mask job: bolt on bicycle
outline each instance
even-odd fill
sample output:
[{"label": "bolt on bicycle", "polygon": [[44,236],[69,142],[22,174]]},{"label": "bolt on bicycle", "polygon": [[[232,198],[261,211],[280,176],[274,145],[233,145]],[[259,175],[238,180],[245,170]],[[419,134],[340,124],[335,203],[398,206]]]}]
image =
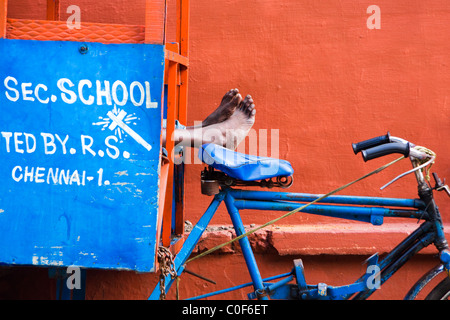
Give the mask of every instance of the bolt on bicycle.
[{"label": "bolt on bicycle", "polygon": [[[224,202],[233,224],[237,236],[233,241],[238,240],[252,282],[191,298],[196,299],[211,297],[223,293],[247,287],[254,287],[248,294],[248,299],[289,299],[312,300],[320,299],[343,300],[352,299],[356,300],[367,299],[410,259],[427,246],[434,245],[439,257],[437,265],[416,282],[405,296],[407,300],[413,299],[437,276],[446,272],[448,276],[427,294],[426,299],[448,299],[450,295],[450,251],[444,234],[442,220],[433,196],[433,191],[444,191],[450,196],[449,187],[434,173],[435,186],[428,182],[428,169],[435,159],[435,154],[429,149],[417,146],[403,139],[392,136],[388,134],[353,144],[352,147],[355,154],[361,152],[364,162],[391,154],[401,154],[402,158],[396,159],[410,158],[413,169],[394,179],[391,183],[407,174],[414,173],[418,187],[418,199],[406,199],[332,195],[342,188],[325,195],[238,189],[237,186],[258,186],[262,188],[270,188],[277,187],[286,188],[292,185],[293,170],[289,162],[278,159],[254,156],[236,152],[213,144],[202,145],[198,155],[207,166],[201,174],[202,193],[214,197],[206,211],[189,234],[182,247],[173,260],[172,272],[162,275],[161,282],[156,285],[149,299],[157,299],[168,291],[175,278],[186,270],[186,264],[198,257],[189,258],[195,246],[222,202]],[[385,218],[409,218],[423,221],[414,232],[409,235],[393,249],[382,258],[376,253],[367,259],[367,271],[353,283],[341,286],[333,286],[323,283],[309,284],[304,274],[303,262],[300,258],[293,261],[293,267],[289,272],[263,279],[260,272],[247,236],[256,229],[246,233],[239,212],[243,209],[289,211],[283,217],[299,211],[307,213],[365,222],[374,225],[382,225]],[[207,251],[206,254],[226,244]],[[378,173],[382,168],[371,173]]]}]

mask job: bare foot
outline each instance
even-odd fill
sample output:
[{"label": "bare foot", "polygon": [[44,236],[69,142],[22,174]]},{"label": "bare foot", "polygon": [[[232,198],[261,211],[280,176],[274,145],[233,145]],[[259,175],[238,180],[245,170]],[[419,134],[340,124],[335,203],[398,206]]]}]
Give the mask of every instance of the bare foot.
[{"label": "bare foot", "polygon": [[231,89],[224,95],[220,104],[218,108],[212,113],[202,122],[202,126],[205,127],[214,124],[220,123],[230,118],[234,112],[241,102],[242,98],[240,94],[238,89]]},{"label": "bare foot", "polygon": [[205,128],[204,129],[206,135],[204,139],[208,140],[208,136],[210,135],[211,142],[221,145],[231,150],[235,150],[239,144],[243,141],[254,124],[255,120],[256,109],[251,96],[247,95],[243,101],[239,105],[231,116],[225,121],[211,125]]}]

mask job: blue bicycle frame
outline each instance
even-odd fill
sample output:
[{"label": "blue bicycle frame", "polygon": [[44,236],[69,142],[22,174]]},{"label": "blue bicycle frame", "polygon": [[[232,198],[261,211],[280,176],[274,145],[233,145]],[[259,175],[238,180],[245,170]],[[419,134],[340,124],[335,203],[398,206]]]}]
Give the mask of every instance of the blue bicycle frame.
[{"label": "blue bicycle frame", "polygon": [[[430,203],[426,204],[423,200],[348,196],[330,196],[315,204],[309,206],[300,212],[360,221],[378,225],[383,224],[385,217],[421,219],[425,221],[411,234],[381,260],[376,254],[369,258],[367,272],[352,284],[343,286],[328,286],[322,283],[315,285],[308,285],[303,274],[303,265],[301,260],[294,260],[294,267],[291,272],[271,277],[266,279],[262,279],[248,238],[244,237],[239,240],[242,251],[252,282],[200,296],[194,298],[204,298],[254,285],[253,291],[247,295],[251,299],[321,299],[350,299],[366,299],[412,257],[422,249],[432,243],[438,243],[444,239],[441,220],[432,199],[432,208],[438,217],[430,213]],[[195,246],[222,202],[224,202],[233,224],[237,236],[244,234],[245,230],[238,210],[249,209],[279,211],[291,211],[303,204],[318,199],[319,195],[296,193],[240,190],[227,187],[221,190],[214,198],[206,211],[192,230],[174,260],[175,270],[179,276],[184,270],[185,264]],[[405,299],[413,299],[417,294],[431,279],[444,270],[443,266],[439,265],[417,282],[407,295]],[[148,299],[158,299],[160,294],[159,283]],[[166,292],[170,287],[173,281],[169,275],[165,280]],[[374,284],[374,278],[379,282]],[[295,280],[294,284],[290,283]]]}]

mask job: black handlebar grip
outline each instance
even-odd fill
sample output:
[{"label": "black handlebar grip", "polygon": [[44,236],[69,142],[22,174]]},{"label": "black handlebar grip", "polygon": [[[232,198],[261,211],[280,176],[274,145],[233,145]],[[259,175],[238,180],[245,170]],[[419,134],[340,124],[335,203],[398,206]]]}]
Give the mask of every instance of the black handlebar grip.
[{"label": "black handlebar grip", "polygon": [[352,146],[354,153],[356,154],[361,151],[367,149],[378,146],[383,144],[390,143],[390,136],[389,131],[386,135],[373,138],[372,138],[368,140],[362,141],[358,143],[353,143]]},{"label": "black handlebar grip", "polygon": [[404,155],[406,157],[408,157],[410,152],[410,144],[408,143],[387,143],[389,144],[385,144],[381,145],[368,149],[362,151],[362,155],[365,162],[366,161],[370,160],[390,154],[397,153]]}]

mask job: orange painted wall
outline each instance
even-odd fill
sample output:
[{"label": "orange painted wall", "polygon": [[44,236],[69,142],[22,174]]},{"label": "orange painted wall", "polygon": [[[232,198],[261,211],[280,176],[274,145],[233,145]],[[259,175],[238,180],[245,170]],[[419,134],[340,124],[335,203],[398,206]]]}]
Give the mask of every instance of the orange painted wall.
[{"label": "orange painted wall", "polygon": [[[223,94],[231,88],[238,88],[242,94],[252,94],[258,112],[254,129],[260,141],[263,130],[278,129],[279,139],[278,157],[291,161],[295,171],[292,192],[326,193],[386,163],[396,156],[365,163],[351,151],[351,143],[386,133],[401,137],[434,150],[438,155],[434,169],[442,177],[450,177],[448,142],[450,138],[450,52],[448,19],[450,4],[447,0],[421,1],[375,1],[333,0],[321,2],[311,0],[259,1],[228,0],[220,1],[191,0],[190,31],[190,63],[188,125],[207,116],[219,103]],[[87,299],[145,299],[156,282],[156,275],[137,275],[132,272],[88,271]],[[363,270],[361,264],[368,252],[357,248],[362,235],[347,238],[353,245],[345,255],[330,252],[325,256],[302,254],[312,282],[354,281]],[[80,1],[74,2],[65,0],[61,2],[62,19],[68,16],[63,9],[72,4],[80,5],[82,21],[144,25],[144,0]],[[383,191],[378,189],[398,174],[408,170],[411,166],[406,161],[352,187],[343,193],[362,195],[396,197],[416,197],[413,175],[405,178]],[[220,280],[220,288],[248,281],[240,254],[212,255],[192,264],[192,269]],[[435,262],[430,255],[421,255],[389,284],[388,290],[377,292],[374,299],[401,299],[408,289]],[[286,236],[286,242],[256,256],[258,260],[264,261],[263,277],[290,270],[292,259],[298,258],[298,248],[306,244],[296,242],[294,237]],[[186,171],[186,212],[188,221],[196,222],[211,199],[200,194],[200,164],[189,164]],[[299,214],[288,218],[273,230],[273,238],[282,237],[295,226],[329,226],[350,222]],[[8,17],[19,18],[45,19],[45,1],[9,0]],[[42,271],[17,268],[2,278],[21,279],[27,274],[46,284],[40,296],[47,299],[54,294],[51,281],[38,276]],[[186,275],[181,282],[182,296],[212,290],[211,286]],[[261,224],[280,215],[280,213],[243,211],[244,224]],[[374,4],[381,8],[381,30],[367,29],[367,7]],[[437,196],[445,223],[450,223],[450,209],[443,206],[449,202],[442,193]],[[174,1],[169,1],[169,41],[174,39]],[[230,225],[230,221],[223,208],[211,223],[218,225]],[[380,240],[367,251],[376,252],[377,246],[388,247],[395,244],[380,234]],[[341,234],[335,231],[329,238],[329,246],[334,246]],[[17,289],[17,297],[30,297],[34,294],[24,289]],[[227,298],[241,298],[243,293],[238,293]],[[280,249],[286,249],[285,255],[279,255]],[[247,141],[246,151],[253,150]],[[372,232],[371,226],[367,224],[367,232]],[[312,239],[307,245],[315,246]]]},{"label": "orange painted wall", "polygon": [[[450,5],[445,1],[434,1],[430,3],[403,1],[376,1],[381,10],[381,30],[368,30],[366,8],[373,2],[361,1],[329,1],[320,4],[316,1],[293,1],[226,1],[216,5],[193,1],[192,5],[189,119],[193,120],[198,113],[205,117],[227,88],[238,87],[243,94],[252,93],[257,109],[255,129],[278,129],[280,137],[279,157],[291,161],[295,171],[295,182],[291,190],[301,192],[325,193],[368,172],[394,158],[390,157],[365,164],[359,156],[354,156],[350,143],[388,132],[426,146],[438,153],[438,160],[434,168],[444,176],[449,176],[448,160],[450,151],[446,146],[450,133],[450,108],[448,98],[450,79],[448,38],[450,30],[446,24]],[[415,195],[414,177],[410,176],[382,192],[377,190],[397,174],[410,169],[410,164],[405,161],[387,172],[352,187],[348,192],[363,195],[410,197]],[[189,166],[188,185],[188,208],[204,206],[197,200],[199,166]],[[264,222],[273,215],[251,213],[254,223]],[[442,213],[448,219],[450,213],[448,209]],[[297,218],[290,222],[301,222],[302,218]]]}]

